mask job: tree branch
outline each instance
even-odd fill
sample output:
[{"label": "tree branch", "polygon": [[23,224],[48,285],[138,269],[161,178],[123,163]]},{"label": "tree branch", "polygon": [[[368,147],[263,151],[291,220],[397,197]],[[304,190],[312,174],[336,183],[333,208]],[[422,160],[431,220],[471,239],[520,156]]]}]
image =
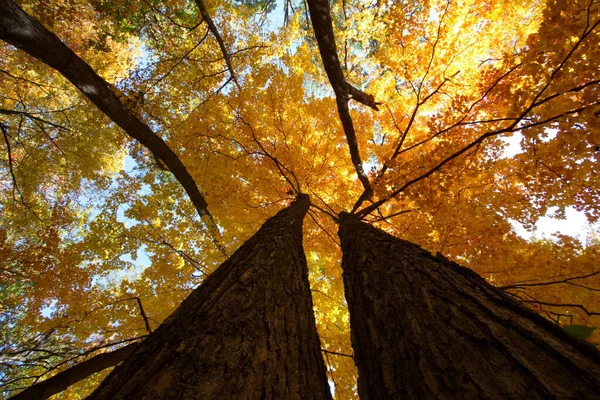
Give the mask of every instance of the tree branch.
[{"label": "tree branch", "polygon": [[328,0],[307,0],[312,24],[324,67],[330,83],[335,93],[339,116],[341,121],[348,144],[353,165],[364,188],[364,198],[367,199],[371,197],[373,190],[366,174],[363,169],[354,127],[352,121],[348,106],[349,99],[351,98],[375,110],[379,110],[377,106],[382,103],[375,102],[374,97],[359,90],[346,81],[338,56],[331,17],[331,12]]},{"label": "tree branch", "polygon": [[375,219],[369,221],[371,222],[376,222],[385,221],[396,216],[411,212],[414,211],[411,209],[408,209],[393,213],[387,216],[380,215],[382,216]]},{"label": "tree branch", "polygon": [[33,215],[40,221],[42,221],[41,217],[37,214],[33,208],[26,202],[23,194],[18,186],[13,164],[12,151],[9,138],[10,136],[7,127],[2,123],[0,123],[0,129],[2,132],[7,149],[7,155],[10,175],[13,182],[13,192],[12,196],[14,201],[16,202],[15,191],[19,194],[20,201],[22,205],[32,212]]},{"label": "tree branch", "polygon": [[312,214],[316,212],[310,210],[309,209],[308,214],[310,217],[315,223],[339,248],[340,244],[336,239],[332,237],[332,236],[317,220]]},{"label": "tree branch", "polygon": [[552,303],[535,300],[526,300],[520,299],[524,303],[529,303],[542,305],[554,307],[565,307],[581,309],[583,311],[588,315],[586,316],[600,316],[600,312],[596,312],[588,311],[583,305],[579,304],[563,303]]},{"label": "tree branch", "polygon": [[117,95],[118,91],[102,78],[84,61],[71,50],[55,35],[49,31],[10,0],[0,0],[0,39],[22,50],[58,71],[73,84],[104,113],[130,136],[149,149],[153,155],[162,160],[184,188],[200,216],[210,215],[207,209],[208,205],[189,172],[179,158],[162,139],[128,109]]},{"label": "tree branch", "polygon": [[126,358],[137,349],[139,343],[133,343],[111,352],[103,353],[97,355],[55,375],[43,381],[33,385],[9,399],[14,400],[41,399],[45,399],[68,388],[70,386],[90,376],[107,368],[115,366]]},{"label": "tree branch", "polygon": [[197,6],[203,19],[207,24],[209,29],[213,34],[218,43],[224,59],[231,76],[239,90],[241,90],[241,87],[239,83],[231,62],[230,57],[226,48],[223,40],[217,28],[209,14],[202,0],[194,0]]},{"label": "tree branch", "polygon": [[[7,149],[7,154],[9,170],[13,183],[13,194],[16,189],[20,196],[22,201],[24,201],[23,196],[17,184],[17,180],[14,172],[13,163],[12,152],[7,128],[4,124],[0,123],[0,128],[2,132]],[[14,199],[14,193],[13,196]]]},{"label": "tree branch", "polygon": [[144,321],[145,327],[148,334],[152,333],[152,330],[150,326],[148,317],[147,316],[143,307],[141,299],[136,296],[132,298],[135,299],[138,305],[140,312],[141,315]]},{"label": "tree branch", "polygon": [[[499,287],[499,289],[503,290],[514,289],[518,289],[526,287],[545,286],[556,284],[568,284],[578,286],[582,285],[572,283],[571,281],[576,280],[588,278],[600,274],[600,271],[596,271],[589,274],[567,278],[560,280],[551,281],[534,283],[517,283]],[[590,288],[586,287],[587,289],[595,291],[600,291],[599,289]]]},{"label": "tree branch", "polygon": [[[295,174],[287,167],[283,164],[276,158],[269,153],[264,147],[258,139],[252,126],[252,125],[245,121],[242,116],[236,113],[238,118],[250,131],[254,141],[258,145],[262,152],[267,158],[271,159],[281,174],[291,187],[298,195],[302,194],[301,187],[299,182]],[[285,174],[284,170],[288,172],[292,177],[294,179],[295,183]]]},{"label": "tree branch", "polygon": [[57,129],[65,131],[70,131],[70,129],[66,127],[52,122],[36,116],[31,113],[23,111],[10,110],[4,109],[0,109],[0,114],[9,115],[17,115],[24,116],[33,121],[37,121],[42,123],[47,124]]},{"label": "tree branch", "polygon": [[505,128],[487,132],[483,134],[469,144],[447,157],[425,173],[409,181],[394,191],[387,197],[380,200],[361,210],[357,215],[362,218],[389,200],[395,197],[414,184],[428,177],[440,169],[445,165],[474,147],[479,146],[485,139],[505,133],[516,132],[537,126],[546,124],[553,121],[570,115],[579,113],[590,107],[600,104],[600,101],[567,111],[540,121],[521,126],[517,126],[518,122],[525,116],[523,115],[509,126]]},{"label": "tree branch", "polygon": [[323,349],[321,349],[322,352],[326,354],[336,355],[339,356],[348,357],[352,359],[354,359],[354,356],[352,355],[336,352],[331,351]]}]

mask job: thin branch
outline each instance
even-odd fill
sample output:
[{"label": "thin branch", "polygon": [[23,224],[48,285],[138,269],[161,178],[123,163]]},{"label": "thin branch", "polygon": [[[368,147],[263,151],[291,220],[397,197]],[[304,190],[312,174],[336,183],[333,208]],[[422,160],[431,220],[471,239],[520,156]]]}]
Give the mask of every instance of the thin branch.
[{"label": "thin branch", "polygon": [[335,352],[323,349],[321,349],[322,352],[328,354],[340,356],[347,357],[353,359],[354,359],[353,355],[351,355],[343,353]]},{"label": "thin branch", "polygon": [[343,307],[347,307],[343,303],[320,290],[310,288],[311,292],[317,293],[321,295],[338,304]]},{"label": "thin branch", "polygon": [[[217,90],[213,92],[192,109],[188,116],[188,118],[196,111],[202,106],[206,104],[212,97],[218,95],[221,91],[223,89],[231,82],[233,78],[230,76]],[[187,121],[187,117],[186,120],[181,123],[180,125],[181,125]]]},{"label": "thin branch", "polygon": [[132,298],[135,299],[138,305],[140,312],[145,324],[146,330],[148,334],[152,333],[152,330],[149,324],[149,321],[147,316],[144,310],[141,299],[136,296]]},{"label": "thin branch", "polygon": [[339,220],[337,216],[320,207],[313,203],[311,203],[310,206],[315,208],[325,214],[329,216],[335,221],[337,222]]},{"label": "thin branch", "polygon": [[574,87],[568,90],[556,93],[536,102],[535,105],[536,107],[559,96],[564,95],[568,93],[572,93],[581,91],[590,86],[597,85],[595,84],[600,84],[600,79],[596,79],[588,82],[584,84],[577,86]]},{"label": "thin branch", "polygon": [[[66,364],[70,363],[77,359],[85,356],[102,349],[116,346],[145,338],[148,335],[143,335],[143,336],[132,338],[106,344],[97,345],[58,363],[58,364],[48,367],[45,364],[40,367],[47,369],[39,375],[29,376],[24,376],[13,379],[9,381],[4,381],[0,386],[1,387],[5,387],[10,384],[20,381],[34,379],[34,384],[42,377]],[[43,336],[42,341],[49,337],[55,331],[54,327],[45,333],[38,335]],[[23,388],[7,389],[7,391],[14,391],[23,389]],[[23,365],[35,365],[32,363],[23,363]]]},{"label": "thin branch", "polygon": [[36,116],[28,112],[12,110],[0,109],[0,114],[9,115],[21,115],[26,117],[34,121],[42,122],[60,130],[70,131],[70,129],[61,125],[52,122]]},{"label": "thin branch", "polygon": [[337,383],[336,383],[333,371],[333,369],[329,360],[329,354],[326,352],[322,350],[324,352],[327,365],[327,371],[328,371],[332,381],[335,393],[336,391],[337,393]]},{"label": "thin branch", "polygon": [[589,22],[581,36],[571,49],[559,64],[555,68],[547,81],[540,91],[536,95],[533,99],[529,107],[526,108],[521,115],[521,117],[526,115],[533,109],[548,100],[545,99],[538,102],[538,100],[550,85],[553,81],[554,77],[559,73],[573,54],[581,44],[593,31],[600,23],[600,19],[595,22],[593,26],[589,27]]},{"label": "thin branch", "polygon": [[546,168],[561,180],[567,185],[570,186],[570,183],[553,169],[553,168],[550,167],[545,163],[541,160],[537,160],[540,164]]},{"label": "thin branch", "polygon": [[182,25],[177,22],[170,16],[156,7],[146,0],[142,0],[146,5],[156,13],[160,14],[161,15],[171,22],[171,23],[180,28],[185,29],[190,31],[196,28],[199,24],[195,26],[191,27],[186,26]]},{"label": "thin branch", "polygon": [[[0,271],[1,271],[14,275],[19,276],[25,279],[30,279],[30,277],[20,272],[11,270],[11,269],[3,267],[0,266]],[[4,262],[6,261],[5,259]]]},{"label": "thin branch", "polygon": [[310,217],[321,230],[335,243],[338,247],[341,246],[339,242],[322,226],[312,214],[314,211],[311,213],[309,209],[308,215],[310,216]]},{"label": "thin branch", "polygon": [[[545,282],[533,283],[517,283],[499,287],[499,289],[504,290],[522,288],[526,287],[545,286],[557,284],[571,284],[577,286],[582,286],[578,284],[574,284],[570,281],[576,280],[583,279],[598,275],[600,274],[600,270],[586,275],[572,277],[560,280],[549,281]],[[588,288],[590,290],[596,291],[600,291],[600,289]]]},{"label": "thin branch", "polygon": [[385,221],[393,217],[407,213],[414,211],[411,209],[407,209],[409,210],[404,210],[391,214],[387,216],[382,216],[376,219],[372,220],[369,221],[371,222],[376,222]]},{"label": "thin branch", "polygon": [[[434,61],[436,49],[440,39],[443,22],[447,14],[450,4],[450,0],[448,0],[444,10],[442,14],[439,18],[439,22],[438,24],[436,37],[435,41],[432,46],[432,51],[430,59],[426,70],[424,75],[419,84],[419,88],[418,91],[420,95],[421,90],[426,78],[430,71]],[[441,84],[440,87],[441,89]]]},{"label": "thin branch", "polygon": [[241,87],[239,83],[231,62],[230,57],[226,48],[223,40],[217,28],[209,14],[202,0],[195,0],[197,6],[203,19],[207,24],[210,30],[214,36],[217,41],[226,63],[228,69],[235,83],[239,90],[241,90]]},{"label": "thin branch", "polygon": [[[269,45],[264,45],[258,44],[242,48],[229,52],[229,56],[231,57],[235,56],[240,53],[251,50],[256,49],[263,49],[272,47]],[[207,59],[200,59],[190,58],[190,60],[198,61],[206,63],[214,63],[224,59],[223,55],[219,58],[206,60]],[[232,78],[230,74],[230,78]]]},{"label": "thin branch", "polygon": [[188,50],[180,57],[176,58],[176,62],[164,73],[160,76],[155,79],[153,79],[153,83],[142,92],[141,91],[142,96],[141,100],[143,101],[143,95],[150,92],[155,87],[165,79],[180,65],[187,59],[190,54],[202,44],[208,35],[209,29],[207,29],[203,37],[193,46]]},{"label": "thin branch", "polygon": [[19,194],[21,198],[21,201],[24,201],[23,196],[17,184],[17,180],[14,172],[11,146],[9,138],[9,134],[7,128],[4,124],[0,123],[0,128],[2,132],[7,149],[7,153],[9,169],[10,174],[12,178],[13,184],[13,199],[15,189]]},{"label": "thin branch", "polygon": [[425,173],[409,181],[399,188],[394,190],[388,197],[384,198],[361,210],[357,215],[362,218],[389,200],[395,197],[414,184],[428,177],[440,169],[445,165],[471,149],[481,144],[485,139],[505,133],[516,132],[531,128],[537,126],[546,124],[553,121],[567,116],[573,114],[579,113],[590,107],[600,104],[600,101],[586,105],[576,109],[567,111],[561,114],[533,123],[518,127],[516,121],[506,128],[490,131],[483,134],[478,138],[466,146],[452,154],[440,162],[435,166]]},{"label": "thin branch", "polygon": [[[462,126],[478,124],[508,121],[515,121],[519,118],[499,118],[487,120],[471,121],[464,122],[464,121],[475,107],[478,104],[483,101],[496,86],[505,78],[521,66],[520,63],[512,67],[506,72],[494,81],[480,97],[480,98],[472,103],[469,108],[462,117],[458,119],[458,121],[447,127],[442,129],[434,134],[430,137],[412,145],[402,150],[401,147],[403,139],[396,148],[392,160],[398,155],[415,148],[457,127]],[[379,178],[388,167],[385,164],[378,176]],[[409,130],[405,130],[405,135]],[[441,88],[440,84],[437,90]],[[416,110],[413,110],[413,116]],[[399,130],[398,126],[395,127]]]},{"label": "thin branch", "polygon": [[[238,113],[237,117],[244,125],[248,127],[254,140],[257,144],[266,157],[272,160],[281,174],[292,188],[298,195],[302,193],[299,181],[293,172],[276,158],[269,153],[258,139],[253,128],[251,124],[247,123]],[[288,178],[287,174],[283,171],[284,169],[291,175],[295,182],[295,184]]]},{"label": "thin branch", "polygon": [[576,308],[581,310],[587,314],[589,316],[593,316],[597,315],[600,316],[600,312],[596,312],[588,311],[584,306],[580,304],[562,303],[552,303],[535,300],[522,300],[524,299],[520,300],[525,303],[529,303],[549,306],[556,307],[563,307]]},{"label": "thin branch", "polygon": [[333,214],[337,214],[335,210],[326,202],[324,200],[319,194],[314,191],[309,187],[308,189],[311,194],[313,195],[325,205]]},{"label": "thin branch", "polygon": [[[147,242],[166,246],[169,248],[190,264],[197,270],[203,274],[206,275],[207,268],[184,251],[179,249],[175,248],[175,246],[163,237],[158,229],[156,229],[152,223],[146,218],[142,218],[143,221],[147,223],[160,240],[160,241],[134,236],[125,235],[126,237],[130,237],[143,242]],[[229,256],[218,246],[216,247],[227,257]],[[216,242],[207,234],[212,242]]]},{"label": "thin branch", "polygon": [[13,200],[16,201],[15,190],[19,195],[21,204],[31,211],[34,216],[40,221],[42,221],[41,217],[37,214],[33,208],[26,202],[24,197],[17,183],[17,180],[14,172],[13,163],[12,152],[9,137],[8,128],[2,123],[0,123],[0,129],[2,132],[7,149],[7,154],[9,167],[9,171],[13,182]]},{"label": "thin branch", "polygon": [[105,369],[116,365],[125,359],[139,347],[139,343],[133,343],[126,346],[110,352],[99,354],[91,358],[61,372],[41,382],[34,384],[25,390],[10,398],[12,400],[39,399],[45,399],[68,388],[70,386],[92,375]]}]

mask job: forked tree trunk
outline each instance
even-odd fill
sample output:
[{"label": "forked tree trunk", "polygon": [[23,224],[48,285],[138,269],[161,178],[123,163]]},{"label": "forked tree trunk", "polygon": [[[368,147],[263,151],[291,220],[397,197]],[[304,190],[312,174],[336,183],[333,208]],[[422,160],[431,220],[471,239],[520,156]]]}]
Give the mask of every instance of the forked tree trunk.
[{"label": "forked tree trunk", "polygon": [[346,294],[350,314],[352,342],[359,374],[358,391],[361,399],[547,399],[551,398],[600,399],[600,354],[590,345],[568,335],[564,330],[513,300],[472,271],[442,258],[435,257],[413,244],[396,238],[360,221],[350,214],[341,213],[339,232],[343,254],[342,264]]},{"label": "forked tree trunk", "polygon": [[133,354],[112,372],[92,395],[91,399],[258,399],[331,399],[330,392],[314,319],[305,258],[302,245],[302,223],[309,206],[308,196],[302,195],[292,205],[271,218],[197,289],[178,308],[160,327],[147,338]]}]

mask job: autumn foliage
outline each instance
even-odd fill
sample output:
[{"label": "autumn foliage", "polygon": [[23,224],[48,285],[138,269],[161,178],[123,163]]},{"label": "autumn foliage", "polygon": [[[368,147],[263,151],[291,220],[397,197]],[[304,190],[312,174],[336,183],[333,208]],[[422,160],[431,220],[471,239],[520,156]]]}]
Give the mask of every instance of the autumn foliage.
[{"label": "autumn foliage", "polygon": [[[600,3],[596,0],[383,1],[363,0],[332,2],[331,17],[342,80],[378,103],[378,112],[350,91],[346,103],[356,138],[347,135],[335,83],[326,72],[308,12],[303,2],[241,1],[205,2],[179,0],[130,2],[103,1],[25,0],[17,3],[93,68],[132,115],[143,123],[175,152],[207,202],[209,214],[198,213],[179,181],[156,153],[131,138],[58,72],[4,41],[0,48],[0,391],[6,397],[100,352],[143,338],[160,324],[179,303],[268,219],[300,193],[310,194],[312,204],[304,223],[304,241],[315,314],[328,373],[338,399],[353,398],[356,382],[340,263],[341,256],[335,218],[341,211],[353,212],[379,228],[468,267],[576,335],[600,343],[600,273],[600,240],[594,226],[600,217]],[[518,224],[531,231],[544,215],[562,219],[570,208],[583,213],[591,225],[588,234],[576,238],[564,234],[527,238],[517,232]],[[104,372],[67,389],[62,398],[79,398],[99,384]],[[357,165],[352,149],[361,157]]]}]

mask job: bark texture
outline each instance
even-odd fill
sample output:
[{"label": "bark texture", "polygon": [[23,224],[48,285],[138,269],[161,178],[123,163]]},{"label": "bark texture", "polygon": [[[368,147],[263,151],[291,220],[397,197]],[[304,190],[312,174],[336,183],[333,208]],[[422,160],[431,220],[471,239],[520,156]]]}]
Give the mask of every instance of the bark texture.
[{"label": "bark texture", "polygon": [[139,343],[134,343],[111,352],[103,353],[97,355],[57,374],[43,381],[31,386],[9,399],[11,400],[35,400],[46,399],[53,395],[65,390],[70,386],[92,375],[105,369],[116,365],[128,357],[137,347]]},{"label": "bark texture", "polygon": [[331,399],[330,392],[314,319],[305,258],[302,245],[302,223],[309,206],[308,196],[302,194],[292,205],[271,218],[197,289],[180,306],[165,322],[142,343],[136,352],[115,369],[92,395],[91,399],[304,399]]},{"label": "bark texture", "polygon": [[358,389],[361,400],[379,399],[600,399],[600,354],[593,346],[570,336],[561,328],[528,309],[488,283],[476,273],[442,257],[436,257],[409,242],[398,239],[360,221],[353,214],[341,213],[339,232],[343,254],[342,266],[347,300],[350,312],[352,342],[359,374]]}]

